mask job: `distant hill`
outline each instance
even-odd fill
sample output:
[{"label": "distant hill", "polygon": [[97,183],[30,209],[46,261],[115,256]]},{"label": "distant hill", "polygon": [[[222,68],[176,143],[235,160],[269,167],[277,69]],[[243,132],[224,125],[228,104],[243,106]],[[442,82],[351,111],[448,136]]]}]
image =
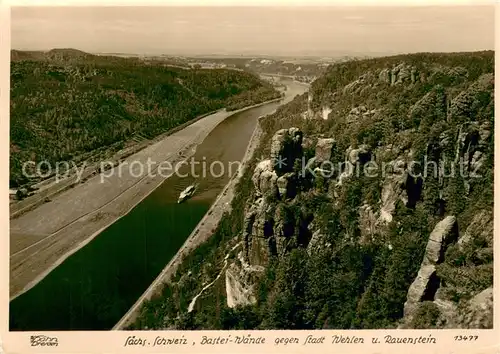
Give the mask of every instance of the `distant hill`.
[{"label": "distant hill", "polygon": [[28,60],[60,60],[81,59],[95,57],[94,55],[75,49],[71,48],[59,48],[55,49],[52,49],[48,51],[31,51],[11,50],[11,61]]},{"label": "distant hill", "polygon": [[46,54],[48,58],[53,59],[61,60],[76,59],[81,59],[90,57],[94,57],[94,55],[75,49],[71,48],[63,48],[59,49],[53,49],[47,52]]},{"label": "distant hill", "polygon": [[12,187],[34,182],[21,173],[23,163],[27,161],[72,161],[79,163],[100,156],[108,150],[115,150],[134,143],[136,136],[151,139],[198,116],[224,107],[230,110],[276,98],[281,96],[270,84],[263,82],[253,74],[231,70],[196,70],[171,67],[163,63],[146,63],[135,58],[120,58],[109,56],[97,56],[74,49],[56,49],[45,52],[12,50],[11,75],[10,132],[11,136],[10,175]]}]

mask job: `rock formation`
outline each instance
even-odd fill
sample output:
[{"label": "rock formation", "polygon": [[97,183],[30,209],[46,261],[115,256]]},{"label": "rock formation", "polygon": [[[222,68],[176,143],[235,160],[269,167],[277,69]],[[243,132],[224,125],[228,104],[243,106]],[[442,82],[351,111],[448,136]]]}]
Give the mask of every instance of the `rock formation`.
[{"label": "rock formation", "polygon": [[363,204],[359,209],[359,222],[361,237],[360,243],[367,243],[372,241],[372,236],[374,235],[377,228],[377,217],[373,210],[371,206],[367,204]]},{"label": "rock formation", "polygon": [[274,169],[279,176],[287,172],[291,172],[293,170],[295,159],[302,157],[302,132],[297,128],[291,128],[287,129],[282,129],[275,133],[271,141],[271,148],[270,157],[274,164]]},{"label": "rock formation", "polygon": [[278,177],[276,173],[273,168],[273,164],[271,160],[264,160],[259,163],[255,169],[252,179],[255,188],[256,194],[260,196],[265,195],[276,195],[277,191],[277,181]]},{"label": "rock formation", "polygon": [[408,291],[407,300],[404,306],[405,317],[411,319],[416,308],[421,301],[433,301],[440,281],[436,273],[436,265],[440,264],[444,259],[444,254],[448,246],[458,238],[458,225],[454,216],[448,216],[437,224],[430,235],[422,263],[416,279],[411,285]]},{"label": "rock formation", "polygon": [[332,109],[328,106],[324,106],[322,109],[321,116],[323,119],[324,120],[328,120],[329,116],[329,115],[332,111]]},{"label": "rock formation", "polygon": [[388,223],[392,221],[392,215],[397,203],[399,199],[405,206],[413,208],[420,197],[423,181],[421,177],[412,174],[405,160],[401,158],[392,161],[387,165],[390,167],[382,185],[379,223]]},{"label": "rock formation", "polygon": [[243,254],[240,252],[237,260],[229,265],[225,272],[225,282],[226,288],[227,306],[231,308],[241,305],[249,305],[255,303],[256,300],[255,295],[255,280],[264,270],[264,268],[257,266],[252,266],[247,263]]},{"label": "rock formation", "polygon": [[322,139],[318,139],[318,140],[315,151],[315,158],[316,162],[321,163],[325,161],[330,161],[331,157],[334,152],[335,144],[336,144],[335,139],[331,138],[324,138]]},{"label": "rock formation", "polygon": [[409,65],[405,63],[400,63],[396,65],[391,69],[386,68],[379,71],[378,75],[378,79],[383,82],[388,84],[395,85],[406,83],[416,83],[419,79],[419,73],[417,69],[413,66]]},{"label": "rock formation", "polygon": [[347,160],[351,165],[355,166],[359,164],[364,164],[369,161],[370,161],[371,157],[370,147],[367,145],[362,145],[358,148],[349,148],[346,154],[347,158]]},{"label": "rock formation", "polygon": [[474,329],[489,328],[493,328],[493,288],[489,287],[479,293],[470,300],[467,307],[463,312],[459,319],[462,328],[469,328]]},{"label": "rock formation", "polygon": [[470,224],[463,235],[458,240],[459,249],[463,250],[468,245],[475,240],[482,239],[486,241],[488,247],[493,248],[493,215],[485,210],[483,210],[475,215],[472,220]]},{"label": "rock formation", "polygon": [[[478,292],[470,300],[463,300],[458,304],[449,300],[445,294],[449,286],[441,284],[436,269],[439,264],[443,262],[446,249],[457,239],[458,233],[455,217],[449,216],[437,224],[430,237],[421,267],[415,280],[410,287],[404,309],[405,314],[403,328],[411,327],[416,313],[424,301],[431,302],[435,305],[439,313],[436,325],[440,328],[492,328],[493,291],[491,287]],[[463,235],[457,240],[457,245],[461,251],[476,237],[482,237],[488,244],[486,245],[492,246],[493,222],[492,215],[486,211],[482,211],[475,216]]]},{"label": "rock formation", "polygon": [[366,83],[367,79],[367,75],[361,75],[358,79],[350,83],[344,87],[343,91],[345,94],[354,93],[358,93],[363,87]]},{"label": "rock formation", "polygon": [[282,215],[276,209],[274,198],[284,200],[293,198],[297,192],[297,185],[298,173],[293,171],[294,163],[302,157],[302,132],[296,128],[278,130],[271,139],[271,159],[262,161],[256,166],[252,178],[255,189],[255,199],[248,209],[245,215],[243,235],[244,243],[244,255],[249,263],[253,265],[266,264],[270,257],[282,253],[286,245],[286,240],[291,236],[289,223],[283,220]]},{"label": "rock formation", "polygon": [[280,198],[285,199],[294,198],[296,194],[297,190],[297,187],[296,174],[290,172],[281,176],[277,179],[277,183],[278,191]]},{"label": "rock formation", "polygon": [[[248,171],[243,180],[246,197],[229,217],[231,227],[223,228],[223,238],[243,242],[243,251],[224,268],[228,307],[253,304],[245,309],[260,328],[390,328],[491,328],[493,299],[493,136],[494,116],[493,81],[494,53],[450,54],[424,53],[333,64],[310,87],[309,93],[298,97],[261,121],[265,139],[261,140],[261,152],[269,151],[268,156]],[[201,328],[212,320],[202,320],[208,311],[194,319]],[[256,302],[257,295],[266,294],[267,301]],[[235,221],[244,221],[241,230]]]}]

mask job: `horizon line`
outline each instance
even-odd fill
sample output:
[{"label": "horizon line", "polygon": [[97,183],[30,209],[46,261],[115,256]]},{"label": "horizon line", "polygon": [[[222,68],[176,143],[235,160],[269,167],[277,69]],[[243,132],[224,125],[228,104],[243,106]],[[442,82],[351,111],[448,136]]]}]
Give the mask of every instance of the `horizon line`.
[{"label": "horizon line", "polygon": [[72,47],[54,47],[50,49],[27,49],[11,48],[10,51],[39,52],[49,52],[53,50],[74,50],[93,55],[107,55],[111,56],[116,55],[147,56],[187,57],[188,58],[216,56],[230,58],[244,58],[265,57],[270,58],[274,57],[289,58],[330,58],[330,59],[361,56],[367,57],[374,56],[382,57],[387,56],[392,56],[425,53],[445,53],[449,54],[456,53],[471,53],[489,51],[495,52],[495,49],[481,49],[473,50],[451,51],[426,51],[404,52],[354,52],[342,54],[319,54],[315,55],[299,54],[281,54],[259,53],[229,53],[225,54],[219,53],[200,53],[196,54],[192,53],[155,53],[119,52],[115,51],[111,52],[92,51],[88,51]]}]

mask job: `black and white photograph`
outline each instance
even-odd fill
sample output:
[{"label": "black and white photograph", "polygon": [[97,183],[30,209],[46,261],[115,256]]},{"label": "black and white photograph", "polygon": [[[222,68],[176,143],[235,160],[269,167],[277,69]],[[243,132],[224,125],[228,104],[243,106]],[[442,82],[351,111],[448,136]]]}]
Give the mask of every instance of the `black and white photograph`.
[{"label": "black and white photograph", "polygon": [[[373,343],[345,330],[385,330],[402,336],[410,330],[428,330],[403,342],[411,344],[431,343],[430,330],[459,330],[470,343],[485,330],[494,328],[494,76],[495,3],[351,4],[332,1],[314,5],[304,3],[204,5],[145,5],[11,6],[10,11],[10,85],[1,93],[9,111],[8,146],[9,220],[4,221],[8,250],[8,332],[133,331],[134,336],[122,336],[126,345],[153,346],[140,335],[154,331],[175,332],[181,344],[183,331],[222,331],[227,338],[203,337],[206,344],[218,344],[249,332],[244,344],[271,330],[306,330],[299,344],[334,343]],[[57,338],[33,335],[31,346],[57,346]],[[293,350],[294,339],[273,339],[268,345]]]}]

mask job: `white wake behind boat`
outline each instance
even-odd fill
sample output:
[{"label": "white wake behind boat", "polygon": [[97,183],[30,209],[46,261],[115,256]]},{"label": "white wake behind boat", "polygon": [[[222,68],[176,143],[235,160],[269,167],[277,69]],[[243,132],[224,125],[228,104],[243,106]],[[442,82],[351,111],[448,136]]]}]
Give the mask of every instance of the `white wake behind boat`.
[{"label": "white wake behind boat", "polygon": [[188,186],[185,190],[181,192],[179,196],[178,201],[179,205],[181,203],[192,196],[194,193],[196,189],[197,185],[195,184]]}]

